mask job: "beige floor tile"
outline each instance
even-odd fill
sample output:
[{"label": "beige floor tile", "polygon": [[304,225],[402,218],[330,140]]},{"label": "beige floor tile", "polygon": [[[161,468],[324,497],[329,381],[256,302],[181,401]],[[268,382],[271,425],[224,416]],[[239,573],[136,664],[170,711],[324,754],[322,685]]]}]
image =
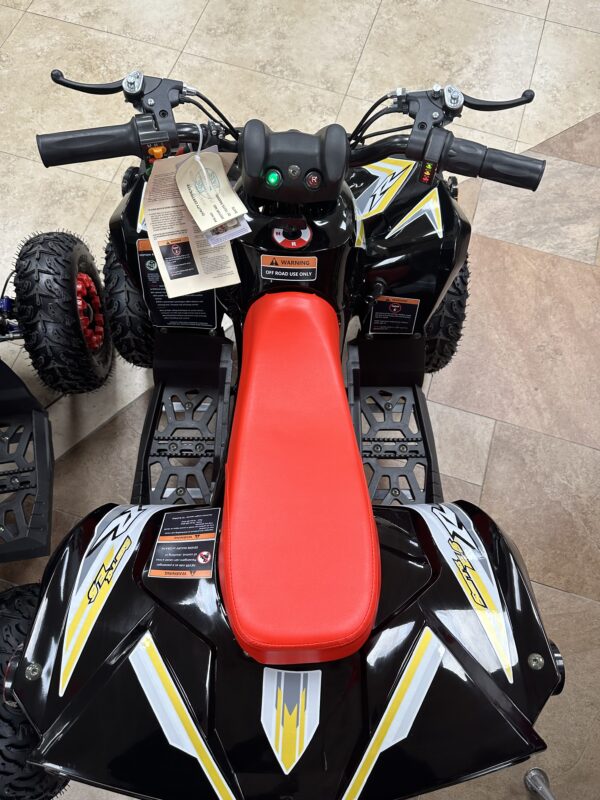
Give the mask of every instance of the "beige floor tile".
[{"label": "beige floor tile", "polygon": [[18,357],[21,353],[23,347],[20,340],[3,342],[0,352],[0,358],[10,367],[12,367]]},{"label": "beige floor tile", "polygon": [[104,790],[88,786],[84,784],[74,782],[70,784],[65,796],[64,800],[128,800],[125,796]]},{"label": "beige floor tile", "polygon": [[470,178],[460,184],[458,198],[459,205],[473,225],[475,220],[476,212],[482,184],[481,179],[475,178]]},{"label": "beige floor tile", "polygon": [[535,144],[559,133],[600,110],[600,95],[597,88],[600,83],[600,34],[546,22],[531,85],[536,92],[536,98],[532,104],[526,106],[519,136],[521,140]]},{"label": "beige floor tile", "polygon": [[482,506],[513,539],[521,550],[533,580],[600,601],[600,523],[597,512],[600,495],[600,451],[498,422],[492,444],[486,478],[482,493]]},{"label": "beige floor tile", "polygon": [[18,22],[22,15],[22,13],[17,9],[0,6],[0,45],[4,42]]},{"label": "beige floor tile", "polygon": [[551,21],[592,31],[600,32],[600,5],[597,0],[550,0],[547,15],[547,19]]},{"label": "beige floor tile", "polygon": [[[211,0],[185,49],[189,52],[266,73],[281,78],[342,93],[346,92],[359,56],[378,6],[377,0],[256,0],[251,3],[240,0],[231,0],[227,3]],[[297,89],[297,105],[302,108],[304,91]]]},{"label": "beige floor tile", "polygon": [[118,411],[126,406],[147,390],[152,383],[151,371],[133,367],[117,356],[114,369],[109,381],[100,389],[90,394],[74,395],[62,397],[50,407],[50,417],[52,424],[55,457],[59,457],[114,416]]},{"label": "beige floor tile", "polygon": [[475,225],[478,233],[594,265],[600,233],[600,205],[597,200],[600,193],[600,169],[540,154],[533,150],[527,152],[531,157],[545,158],[547,164],[539,189],[534,193],[501,184],[484,181],[478,201]]},{"label": "beige floor tile", "polygon": [[492,6],[503,9],[544,19],[546,14],[549,0],[474,0],[485,5]]},{"label": "beige floor tile", "polygon": [[[242,125],[252,118],[259,118],[274,130],[284,130],[291,127],[311,132],[335,121],[343,99],[342,95],[316,88],[310,89],[293,82],[269,76],[258,72],[208,60],[183,52],[172,73],[187,83],[202,87],[202,91],[216,103],[235,125]],[[202,115],[184,107],[178,110],[177,119],[182,120],[204,121]]]},{"label": "beige floor tile", "polygon": [[32,1],[33,0],[3,0],[2,5],[7,7],[13,9],[24,11],[28,8]]},{"label": "beige floor tile", "polygon": [[[447,0],[443,4],[436,0],[384,0],[371,31],[349,90],[351,96],[374,99],[397,86],[419,89],[438,83],[455,83],[467,94],[486,98],[504,99],[518,96],[529,85],[543,24],[539,19],[464,0]],[[463,126],[491,132],[515,140],[522,116],[522,108],[493,114],[477,113],[466,109],[461,119]],[[415,42],[422,41],[424,34],[428,43],[437,42],[439,46],[409,46]],[[397,36],[389,35],[392,30],[399,31]]]},{"label": "beige floor tile", "polygon": [[0,153],[0,193],[3,209],[3,222],[0,232],[0,279],[2,283],[11,269],[21,241],[35,232],[68,229],[83,232],[106,189],[107,183],[95,178],[60,169],[49,171],[42,166],[27,159]]},{"label": "beige floor tile", "polygon": [[428,407],[436,444],[440,473],[475,484],[482,484],[495,423],[493,419],[469,413],[430,401]]},{"label": "beige floor tile", "polygon": [[148,389],[135,400],[119,412],[119,418],[137,433],[139,438],[142,432],[148,405],[152,393],[152,389]]},{"label": "beige floor tile", "polygon": [[569,128],[563,132],[535,146],[536,152],[600,168],[600,149],[598,145],[600,134],[600,112]]},{"label": "beige floor tile", "polygon": [[550,638],[558,644],[565,659],[567,679],[562,695],[550,698],[535,727],[548,745],[548,750],[536,756],[527,762],[460,786],[427,795],[432,800],[525,800],[528,796],[523,787],[523,776],[530,767],[537,766],[547,771],[551,779],[551,784],[558,800],[598,800],[598,787],[600,783],[600,763],[597,758],[598,738],[600,734],[600,698],[597,691],[597,672],[600,665],[600,604],[577,596],[535,584],[534,588],[544,623]]},{"label": "beige floor tile", "polygon": [[[0,564],[0,578],[14,584],[34,583],[40,581],[49,558],[45,557]],[[55,550],[64,538],[80,520],[80,516],[63,512],[55,509],[52,516],[51,554]]]},{"label": "beige floor tile", "polygon": [[96,0],[33,0],[28,11],[101,31],[113,33],[130,38],[181,50],[206,6],[207,0],[180,0],[167,6],[160,0],[129,0],[125,4],[119,0],[105,0],[100,3]]},{"label": "beige floor tile", "polygon": [[453,502],[457,500],[465,500],[474,504],[479,505],[481,494],[481,485],[471,483],[443,474],[441,476],[444,498],[445,502]]},{"label": "beige floor tile", "polygon": [[429,394],[431,400],[595,447],[600,447],[600,427],[596,399],[600,394],[600,378],[597,367],[600,348],[600,331],[596,324],[600,285],[600,275],[595,268],[513,245],[475,235],[471,242],[471,268],[470,299],[464,336],[453,363],[434,376]]},{"label": "beige floor tile", "polygon": [[119,180],[119,184],[115,182],[108,184],[106,190],[83,233],[86,242],[96,261],[98,269],[102,272],[104,264],[104,249],[106,244],[111,216],[122,199],[122,195]]},{"label": "beige floor tile", "polygon": [[[167,76],[178,55],[172,50],[27,13],[23,17],[2,48],[2,68],[0,72],[0,90],[3,100],[0,110],[0,123],[3,129],[3,149],[38,160],[35,134],[127,122],[134,112],[132,107],[124,105],[122,95],[101,96],[83,95],[55,85],[50,80],[50,69],[61,68],[68,77],[81,81],[94,82],[117,80],[134,66],[152,75]],[[71,166],[77,171],[111,180],[117,165],[105,161]],[[23,75],[27,75],[26,100],[23,96]]]}]

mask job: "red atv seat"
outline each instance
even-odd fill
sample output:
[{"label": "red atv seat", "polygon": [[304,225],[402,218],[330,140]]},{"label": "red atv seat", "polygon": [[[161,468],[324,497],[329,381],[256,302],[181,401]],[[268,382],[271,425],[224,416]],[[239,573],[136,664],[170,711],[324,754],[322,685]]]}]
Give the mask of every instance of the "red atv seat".
[{"label": "red atv seat", "polygon": [[372,629],[379,599],[380,581],[379,542],[341,371],[338,320],[332,307],[316,295],[288,292],[263,296],[251,306],[244,329],[243,364],[227,461],[224,513],[219,555],[221,591],[233,633],[244,651],[263,664],[300,664],[340,659],[359,650]]}]

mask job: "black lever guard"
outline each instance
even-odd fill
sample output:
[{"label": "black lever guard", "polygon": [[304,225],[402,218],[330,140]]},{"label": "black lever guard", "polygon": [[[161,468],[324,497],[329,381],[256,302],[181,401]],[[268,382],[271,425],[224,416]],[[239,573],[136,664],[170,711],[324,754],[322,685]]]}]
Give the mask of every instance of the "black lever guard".
[{"label": "black lever guard", "polygon": [[501,101],[493,101],[483,100],[464,95],[464,106],[479,111],[489,111],[504,110],[530,103],[534,100],[535,94],[533,90],[529,89],[524,91],[521,97],[513,100]]},{"label": "black lever guard", "polygon": [[90,94],[105,95],[117,93],[123,90],[122,80],[104,84],[89,84],[73,81],[65,77],[63,72],[57,68],[51,71],[51,79],[57,84],[67,88]]}]

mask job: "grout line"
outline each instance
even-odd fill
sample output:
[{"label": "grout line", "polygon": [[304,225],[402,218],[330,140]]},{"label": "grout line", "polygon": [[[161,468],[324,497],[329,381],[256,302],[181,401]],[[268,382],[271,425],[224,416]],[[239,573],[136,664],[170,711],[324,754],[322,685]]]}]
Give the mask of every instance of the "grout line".
[{"label": "grout line", "polygon": [[596,452],[600,452],[600,446],[597,447],[568,439],[555,434],[542,431],[523,425],[508,421],[504,419],[498,419],[486,416],[477,412],[471,411],[462,407],[451,405],[448,403],[427,397],[428,402],[432,403],[479,417],[483,419],[492,420],[495,424],[492,436],[494,435],[497,423],[505,425],[542,436],[551,438],[569,444]]},{"label": "grout line", "polygon": [[535,591],[535,585],[543,586],[543,587],[551,589],[558,592],[578,598],[597,605],[600,605],[600,600],[565,589],[544,582],[531,577],[531,581],[534,586]]},{"label": "grout line", "polygon": [[[533,80],[538,62],[540,50],[546,27],[546,19],[544,18],[535,57],[528,88],[530,88],[533,84]],[[523,109],[516,139],[517,143],[520,139],[520,136],[526,112],[527,106],[524,106]]]},{"label": "grout line", "polygon": [[[505,12],[515,14],[519,16],[526,17],[533,19],[544,20],[545,16],[543,17],[509,8],[507,8],[490,3],[483,2],[482,0],[469,0],[469,2],[489,8],[492,8],[502,12]],[[549,0],[546,9],[546,15],[547,13],[549,4]]]},{"label": "grout line", "polygon": [[4,38],[0,40],[0,50],[8,40],[17,27],[25,16],[25,12],[18,9],[14,9],[10,7],[6,6],[0,6],[0,7],[8,9],[14,11],[20,15],[14,24],[7,33]]},{"label": "grout line", "polygon": [[473,230],[473,236],[488,240],[490,243],[497,242],[501,242],[510,246],[524,249],[540,255],[544,255],[553,258],[567,261],[579,266],[591,269],[597,274],[598,272],[596,263],[583,261],[576,258],[558,254],[554,252],[547,251],[523,244],[482,233],[477,230]]},{"label": "grout line", "polygon": [[384,0],[379,0],[379,5],[378,3],[377,9],[374,15],[370,26],[365,37],[363,45],[356,61],[355,67],[353,71],[345,91],[345,96],[347,96],[349,90],[359,65],[361,59],[365,49],[375,23]]},{"label": "grout line", "polygon": [[485,466],[482,481],[481,479],[481,484],[480,503],[483,497],[484,487],[487,476],[488,470],[490,463],[493,445],[498,421],[494,419],[494,424],[491,437]]},{"label": "grout line", "polygon": [[[59,170],[84,177],[99,181],[110,185],[114,180],[84,173],[73,169],[69,169],[66,165],[60,165],[62,166],[51,167],[52,170]],[[21,153],[19,154],[14,153],[4,150],[0,150],[0,155],[3,155],[18,159],[22,159],[39,166],[44,166],[39,159]]]},{"label": "grout line", "polygon": [[[191,30],[191,31],[183,46],[181,48],[179,56],[184,52],[194,33],[200,22],[210,3],[210,0],[207,0],[203,9]],[[178,57],[176,64],[179,59]]]},{"label": "grout line", "polygon": [[300,86],[313,90],[324,92],[341,97],[343,101],[345,97],[345,93],[332,89],[328,89],[301,81],[296,79],[292,79],[246,66],[242,66],[225,61],[217,59],[206,54],[199,55],[190,51],[182,51],[180,55],[184,55],[222,65],[272,78],[283,82]]},{"label": "grout line", "polygon": [[49,19],[63,24],[81,28],[105,35],[118,37],[134,43],[163,49],[173,53],[178,53],[178,49],[166,45],[138,38],[134,38],[108,29],[97,28],[77,22],[70,21],[49,15],[27,10],[23,16],[28,14],[43,19]]},{"label": "grout line", "polygon": [[593,34],[600,37],[600,31],[592,29],[585,28],[580,26],[574,25],[560,21],[549,19],[545,19],[550,25],[554,25],[571,29],[578,30]]}]

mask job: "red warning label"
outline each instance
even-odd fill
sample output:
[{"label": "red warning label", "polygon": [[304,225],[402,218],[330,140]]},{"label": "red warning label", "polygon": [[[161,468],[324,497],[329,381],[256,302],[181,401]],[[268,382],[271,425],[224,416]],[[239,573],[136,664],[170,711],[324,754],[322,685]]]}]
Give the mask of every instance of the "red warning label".
[{"label": "red warning label", "polygon": [[270,255],[261,255],[261,277],[266,280],[283,281],[294,281],[299,282],[316,280],[318,260],[316,256],[292,256]]}]

